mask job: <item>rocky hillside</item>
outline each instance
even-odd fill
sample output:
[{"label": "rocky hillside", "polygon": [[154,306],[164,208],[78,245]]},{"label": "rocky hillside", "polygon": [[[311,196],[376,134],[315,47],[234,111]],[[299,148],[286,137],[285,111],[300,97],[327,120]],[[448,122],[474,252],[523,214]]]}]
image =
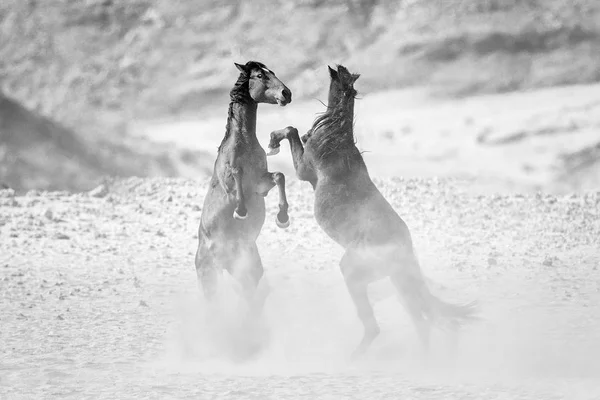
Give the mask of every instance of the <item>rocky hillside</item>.
[{"label": "rocky hillside", "polygon": [[[52,122],[34,134],[20,133],[19,122],[6,122],[7,118],[21,118],[22,112],[13,117],[1,110],[4,125],[10,125],[13,132],[2,131],[1,179],[26,188],[35,187],[78,188],[100,173],[194,176],[210,165],[212,159],[196,154],[175,154],[162,148],[151,150],[125,137],[133,120],[189,114],[199,119],[214,116],[224,106],[234,73],[233,61],[262,60],[292,88],[295,100],[322,97],[324,65],[341,62],[361,73],[360,92],[365,93],[422,85],[438,95],[462,96],[476,93],[501,92],[565,84],[594,82],[600,80],[600,5],[596,0],[546,1],[496,0],[450,0],[436,3],[428,0],[302,0],[280,1],[154,0],[60,0],[38,1],[5,0],[0,3],[0,91],[35,114],[23,129],[28,133],[48,117]],[[39,152],[58,155],[55,161],[44,167]],[[19,140],[8,139],[19,133]]]},{"label": "rocky hillside", "polygon": [[[210,160],[204,153],[197,151],[184,151],[172,149],[168,146],[130,139],[125,135],[108,135],[104,137],[79,134],[48,118],[35,113],[13,100],[0,94],[0,183],[21,192],[29,189],[52,190],[89,190],[99,183],[104,176],[193,176],[201,172],[208,173]],[[186,167],[194,172],[188,173]]]},{"label": "rocky hillside", "polygon": [[263,61],[289,83],[297,97],[310,97],[319,92],[322,85],[316,74],[328,63],[342,62],[361,72],[364,88],[368,91],[418,85],[431,85],[439,91],[464,94],[489,91],[507,91],[534,87],[600,80],[600,48],[600,4],[593,0],[545,1],[495,0],[452,0],[441,2],[422,0],[338,0],[246,1],[184,0],[174,3],[167,0],[67,0],[35,1],[5,0],[0,7],[0,74],[5,92],[60,120],[76,120],[73,104],[86,108],[132,113],[127,115],[151,116],[198,110],[222,99],[231,84],[232,62],[255,58]]}]

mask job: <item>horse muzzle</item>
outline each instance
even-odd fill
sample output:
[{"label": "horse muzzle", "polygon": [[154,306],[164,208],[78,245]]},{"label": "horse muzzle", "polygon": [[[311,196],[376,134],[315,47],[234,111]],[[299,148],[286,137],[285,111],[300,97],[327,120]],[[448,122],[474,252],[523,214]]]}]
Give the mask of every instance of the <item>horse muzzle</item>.
[{"label": "horse muzzle", "polygon": [[281,95],[276,98],[278,105],[282,106],[282,107],[287,105],[287,104],[291,103],[292,99],[292,94],[290,90],[286,88],[282,90]]}]

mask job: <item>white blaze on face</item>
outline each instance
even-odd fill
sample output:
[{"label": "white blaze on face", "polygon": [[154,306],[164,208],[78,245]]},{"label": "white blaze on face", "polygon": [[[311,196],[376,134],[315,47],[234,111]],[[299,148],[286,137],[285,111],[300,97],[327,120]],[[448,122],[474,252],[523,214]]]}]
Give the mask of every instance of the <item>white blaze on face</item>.
[{"label": "white blaze on face", "polygon": [[[274,73],[274,72],[265,67],[261,67],[261,70],[264,72],[272,75],[274,79],[278,79],[277,78]],[[277,95],[276,100],[278,105],[282,106],[286,105],[282,102],[284,101],[278,96]]]},{"label": "white blaze on face", "polygon": [[265,67],[262,67],[260,68],[264,71],[262,72],[273,74],[271,75],[275,75],[274,72]]}]

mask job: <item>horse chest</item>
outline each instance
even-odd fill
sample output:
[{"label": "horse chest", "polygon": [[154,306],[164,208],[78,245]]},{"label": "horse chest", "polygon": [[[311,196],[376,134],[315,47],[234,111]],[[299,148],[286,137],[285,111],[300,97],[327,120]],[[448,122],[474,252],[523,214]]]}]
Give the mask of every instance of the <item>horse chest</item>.
[{"label": "horse chest", "polygon": [[267,171],[267,160],[265,151],[259,145],[247,147],[235,146],[225,151],[219,155],[216,167],[216,171],[224,190],[230,195],[234,195],[236,191],[235,181],[233,171],[237,169],[241,170],[241,178],[244,189],[250,193],[253,192],[252,188],[260,183]]},{"label": "horse chest", "polygon": [[253,183],[261,179],[261,178],[267,171],[267,160],[265,151],[260,146],[259,148],[255,148],[250,151],[246,150],[240,157],[234,160],[234,165],[242,169],[243,173],[243,179],[244,183]]}]

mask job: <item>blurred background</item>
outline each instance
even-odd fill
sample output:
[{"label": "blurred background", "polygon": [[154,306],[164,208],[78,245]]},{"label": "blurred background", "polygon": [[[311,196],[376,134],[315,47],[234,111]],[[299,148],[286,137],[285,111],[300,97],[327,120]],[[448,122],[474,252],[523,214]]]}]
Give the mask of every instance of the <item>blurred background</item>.
[{"label": "blurred background", "polygon": [[[355,132],[372,176],[447,176],[476,178],[497,190],[564,192],[578,190],[600,190],[600,65],[600,2],[594,0],[129,0],[2,0],[0,7],[0,184],[19,190],[90,190],[106,176],[157,176],[207,178],[211,173],[217,147],[225,132],[229,91],[238,76],[233,64],[255,59],[266,64],[293,92],[293,102],[284,108],[262,104],[259,108],[258,138],[266,148],[269,131],[290,125],[306,131],[326,100],[329,78],[326,66],[340,63],[359,74]],[[288,153],[269,159],[272,170],[293,171]]]}]

